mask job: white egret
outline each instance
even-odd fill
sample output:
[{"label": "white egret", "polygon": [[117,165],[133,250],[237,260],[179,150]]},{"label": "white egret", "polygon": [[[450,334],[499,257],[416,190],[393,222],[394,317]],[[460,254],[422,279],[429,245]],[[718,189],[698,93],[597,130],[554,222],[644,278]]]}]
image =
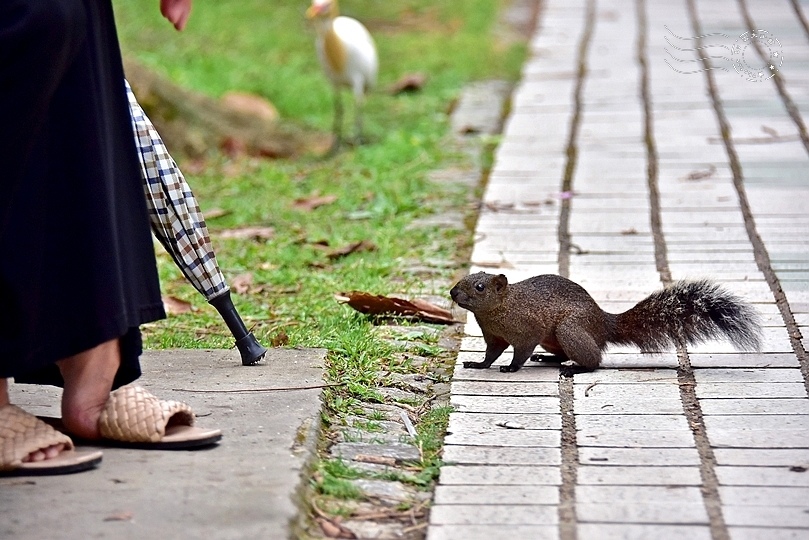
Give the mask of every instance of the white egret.
[{"label": "white egret", "polygon": [[338,0],[314,0],[306,13],[307,17],[313,21],[317,32],[316,46],[319,60],[327,76],[334,88],[334,139],[330,152],[336,151],[342,142],[343,107],[340,92],[342,88],[348,88],[353,92],[355,108],[355,136],[358,143],[362,142],[362,108],[366,94],[376,83],[378,68],[378,58],[374,41],[365,26],[355,19],[339,15]]}]

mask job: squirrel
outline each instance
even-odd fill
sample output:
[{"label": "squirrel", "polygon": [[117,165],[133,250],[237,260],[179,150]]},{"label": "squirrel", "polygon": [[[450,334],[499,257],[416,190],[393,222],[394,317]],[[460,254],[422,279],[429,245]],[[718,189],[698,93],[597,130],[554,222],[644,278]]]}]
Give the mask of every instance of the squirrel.
[{"label": "squirrel", "polygon": [[695,344],[724,336],[739,350],[760,350],[762,338],[760,318],[756,310],[713,282],[706,280],[675,282],[669,287],[652,294],[624,313],[613,314],[603,311],[585,289],[571,280],[552,274],[539,275],[510,285],[505,275],[494,275],[481,272],[464,277],[449,291],[453,301],[473,313],[482,331],[486,346],[485,359],[481,362],[463,362],[465,368],[489,368],[510,344],[515,348],[511,364],[500,367],[501,372],[516,372],[524,365],[538,344],[553,355],[552,360],[560,362],[571,360],[590,371],[598,367],[608,343],[634,345],[644,352],[654,352],[680,343]]}]

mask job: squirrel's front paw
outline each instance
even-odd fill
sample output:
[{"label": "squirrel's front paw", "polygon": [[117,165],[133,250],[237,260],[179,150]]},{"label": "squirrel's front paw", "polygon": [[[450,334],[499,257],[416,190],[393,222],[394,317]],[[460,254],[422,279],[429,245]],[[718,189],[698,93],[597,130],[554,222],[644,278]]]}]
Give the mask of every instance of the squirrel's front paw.
[{"label": "squirrel's front paw", "polygon": [[519,370],[521,366],[518,366],[507,365],[503,366],[500,366],[500,371],[506,373],[515,372]]},{"label": "squirrel's front paw", "polygon": [[465,368],[484,369],[489,367],[483,362],[478,362],[466,361],[464,362],[463,363],[463,367]]}]

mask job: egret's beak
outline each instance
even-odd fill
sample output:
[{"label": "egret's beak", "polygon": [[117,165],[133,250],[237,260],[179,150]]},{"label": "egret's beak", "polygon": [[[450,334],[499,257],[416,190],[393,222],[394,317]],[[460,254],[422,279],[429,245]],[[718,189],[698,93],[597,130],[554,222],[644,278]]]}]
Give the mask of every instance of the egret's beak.
[{"label": "egret's beak", "polygon": [[306,11],[306,17],[309,19],[315,18],[321,14],[324,8],[324,4],[318,5],[311,5]]}]

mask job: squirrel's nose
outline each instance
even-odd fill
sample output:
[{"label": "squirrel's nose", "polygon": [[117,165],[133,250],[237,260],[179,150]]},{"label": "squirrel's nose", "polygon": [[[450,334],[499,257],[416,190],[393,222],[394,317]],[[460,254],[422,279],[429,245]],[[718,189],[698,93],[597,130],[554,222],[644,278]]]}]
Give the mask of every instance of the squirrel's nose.
[{"label": "squirrel's nose", "polygon": [[450,295],[453,300],[455,300],[458,293],[457,289],[457,285],[450,290]]}]

